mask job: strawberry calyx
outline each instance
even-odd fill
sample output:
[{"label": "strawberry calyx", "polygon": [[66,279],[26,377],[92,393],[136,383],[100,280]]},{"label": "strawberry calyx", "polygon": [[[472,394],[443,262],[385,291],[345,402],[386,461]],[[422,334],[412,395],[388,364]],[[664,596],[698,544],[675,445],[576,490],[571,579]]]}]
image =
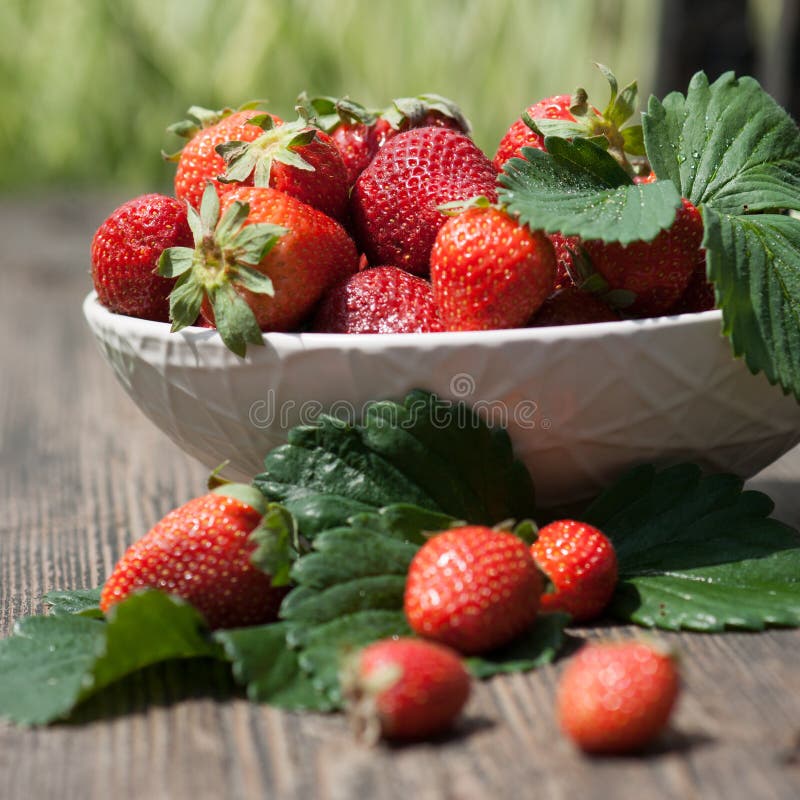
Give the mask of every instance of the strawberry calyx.
[{"label": "strawberry calyx", "polygon": [[638,100],[638,86],[635,80],[620,90],[618,82],[612,71],[605,64],[594,64],[610,84],[610,98],[604,112],[599,112],[588,101],[588,95],[585,89],[579,87],[571,97],[569,110],[575,120],[549,119],[533,119],[526,111],[521,118],[535,132],[543,137],[556,136],[570,139],[578,136],[587,138],[606,149],[631,176],[647,173],[650,169],[645,158],[642,124],[625,125],[635,112]]},{"label": "strawberry calyx", "polygon": [[[175,135],[188,141],[202,130],[211,127],[232,114],[241,111],[256,109],[265,105],[266,101],[262,100],[255,100],[244,103],[236,108],[226,106],[220,109],[214,110],[199,106],[190,106],[186,113],[186,118],[171,124],[166,129],[168,133]],[[162,158],[169,161],[178,162],[182,151],[182,147],[173,153],[168,153],[162,150]]]},{"label": "strawberry calyx", "polygon": [[269,187],[273,162],[278,162],[305,171],[314,171],[314,167],[297,152],[297,148],[310,144],[317,136],[317,128],[309,125],[302,117],[294,122],[276,126],[272,116],[266,113],[252,118],[248,123],[261,127],[265,132],[252,142],[230,141],[217,145],[215,150],[225,161],[227,168],[225,173],[217,179],[223,183],[240,183],[246,181],[252,173],[254,186]]},{"label": "strawberry calyx", "polygon": [[164,250],[159,259],[157,270],[159,275],[178,279],[170,295],[170,318],[173,332],[193,324],[197,318],[204,300],[208,300],[214,315],[216,326],[226,346],[241,357],[245,357],[247,344],[263,345],[262,335],[254,314],[240,290],[273,296],[275,290],[269,277],[256,268],[287,228],[265,223],[244,225],[249,213],[249,205],[234,201],[220,220],[220,202],[213,184],[209,181],[204,192],[199,214],[187,203],[188,220],[194,237],[195,248],[175,247]]},{"label": "strawberry calyx", "polygon": [[471,125],[457,104],[449,98],[433,93],[428,93],[410,97],[395,98],[388,107],[381,112],[380,116],[384,119],[396,130],[408,127],[417,127],[424,123],[432,112],[454,121],[459,130],[466,134],[470,133]]},{"label": "strawberry calyx", "polygon": [[297,98],[295,108],[299,115],[309,124],[313,125],[330,134],[341,124],[352,125],[356,124],[373,125],[380,116],[380,110],[371,110],[347,97],[339,98],[328,96],[316,96],[310,97],[306,92],[302,92]]}]

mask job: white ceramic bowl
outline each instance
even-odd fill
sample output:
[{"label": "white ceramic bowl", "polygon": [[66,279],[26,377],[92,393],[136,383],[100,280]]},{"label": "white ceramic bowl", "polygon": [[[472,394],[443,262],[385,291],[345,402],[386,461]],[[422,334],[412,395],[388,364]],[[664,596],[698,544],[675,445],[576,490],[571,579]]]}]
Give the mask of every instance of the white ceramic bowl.
[{"label": "white ceramic bowl", "polygon": [[476,404],[488,418],[508,428],[517,453],[532,473],[540,502],[546,505],[573,501],[595,493],[630,465],[651,461],[663,464],[692,459],[708,469],[729,471],[748,478],[800,442],[800,404],[732,357],[728,342],[720,335],[720,311],[665,318],[549,328],[413,335],[264,334],[264,347],[251,347],[244,361],[227,350],[216,332],[198,327],[171,334],[168,325],[114,314],[100,306],[93,292],[84,301],[83,312],[107,360],[133,401],[171,439],[210,469],[229,459],[228,476],[248,479],[261,470],[263,456],[284,441],[288,427],[311,421],[323,410],[351,420],[369,400],[402,397],[413,388],[429,389],[444,398]]}]

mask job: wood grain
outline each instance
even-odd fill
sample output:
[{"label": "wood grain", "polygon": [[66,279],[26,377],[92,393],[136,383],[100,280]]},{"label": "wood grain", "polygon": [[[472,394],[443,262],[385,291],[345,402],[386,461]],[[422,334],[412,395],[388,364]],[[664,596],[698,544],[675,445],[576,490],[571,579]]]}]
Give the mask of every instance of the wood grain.
[{"label": "wood grain", "polygon": [[[773,631],[766,634],[678,635],[664,637],[682,651],[686,687],[671,736],[647,757],[591,761],[578,756],[558,734],[551,704],[560,663],[530,674],[498,678],[477,686],[464,723],[448,741],[406,747],[367,749],[354,745],[342,717],[292,714],[253,705],[233,695],[223,672],[211,677],[202,693],[184,697],[181,675],[192,666],[151,670],[96,706],[87,706],[82,723],[27,730],[0,723],[0,798],[8,800],[91,800],[110,797],[155,800],[277,798],[464,800],[495,796],[561,798],[797,798],[800,794],[800,755],[791,749],[800,729],[800,631]],[[166,511],[202,490],[206,471],[178,450],[133,407],[101,360],[80,314],[80,302],[88,287],[88,243],[95,228],[118,198],[74,196],[22,203],[0,202],[1,273],[0,340],[4,344],[0,385],[0,630],[6,635],[18,616],[41,611],[41,593],[54,588],[93,586],[100,583],[124,548]],[[753,482],[776,498],[779,517],[800,526],[800,451],[794,451]],[[593,631],[592,636],[626,637],[634,632],[625,626]]]}]

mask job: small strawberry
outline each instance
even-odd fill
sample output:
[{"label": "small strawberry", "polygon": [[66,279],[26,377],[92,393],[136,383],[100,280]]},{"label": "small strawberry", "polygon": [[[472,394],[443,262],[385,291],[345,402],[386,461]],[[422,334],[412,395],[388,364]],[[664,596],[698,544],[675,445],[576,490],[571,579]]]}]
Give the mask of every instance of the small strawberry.
[{"label": "small strawberry", "polygon": [[705,251],[701,251],[686,288],[675,303],[667,313],[672,314],[695,313],[713,309],[716,304],[715,286],[708,280],[707,275]]},{"label": "small strawberry", "polygon": [[419,740],[439,735],[450,729],[461,712],[470,694],[470,677],[458,655],[448,647],[412,638],[378,640],[350,656],[345,662],[340,679],[348,710],[358,738],[371,744],[381,737],[396,740]]},{"label": "small strawberry", "polygon": [[185,204],[173,198],[158,194],[146,194],[125,203],[114,211],[100,226],[94,236],[91,246],[92,278],[100,303],[117,313],[159,321],[167,321],[169,317],[169,294],[176,281],[156,275],[157,262],[163,250],[175,246],[189,246],[192,241]]},{"label": "small strawberry", "polygon": [[636,241],[627,245],[591,240],[583,242],[583,247],[597,273],[603,277],[612,291],[620,290],[633,293],[633,303],[626,307],[626,313],[637,317],[658,315],[668,312],[687,287],[700,255],[703,236],[703,224],[700,211],[684,198],[671,227],[662,231],[651,241]]},{"label": "small strawberry", "polygon": [[598,68],[609,83],[611,93],[608,105],[602,113],[589,104],[586,91],[580,87],[573,95],[557,95],[543,99],[529,106],[521,117],[513,123],[502,138],[493,162],[499,171],[510,158],[523,157],[521,151],[524,146],[545,151],[544,138],[549,135],[571,138],[578,136],[589,138],[600,136],[606,138],[608,150],[630,174],[634,175],[634,168],[627,156],[634,156],[638,162],[645,155],[641,125],[625,125],[635,110],[638,91],[636,82],[631,83],[620,91],[615,77],[605,65],[597,64]]},{"label": "small strawberry", "polygon": [[611,306],[598,296],[574,286],[568,286],[559,289],[547,298],[529,322],[530,327],[538,327],[572,325],[619,321],[621,317]]},{"label": "small strawberry", "polygon": [[257,548],[258,527],[267,508],[261,493],[246,485],[228,484],[190,501],[169,513],[123,555],[103,587],[100,604],[104,613],[133,592],[147,588],[159,589],[182,598],[195,607],[213,629],[266,623],[275,619],[285,590],[272,586],[270,576],[255,566],[250,559]]},{"label": "small strawberry", "polygon": [[542,587],[542,578],[531,556],[528,545],[514,534],[481,526],[465,526],[436,534],[423,545],[413,558],[407,577],[404,600],[404,610],[410,626],[418,635],[450,646],[464,654],[483,653],[507,643],[531,626],[537,615]]},{"label": "small strawberry", "polygon": [[629,641],[603,644],[590,644],[582,648],[568,665],[561,678],[557,694],[557,711],[562,729],[580,748],[589,753],[626,753],[641,750],[651,743],[666,726],[679,694],[680,683],[677,666],[673,657],[648,644]]},{"label": "small strawberry", "polygon": [[173,331],[191,325],[201,311],[204,318],[214,323],[226,345],[240,356],[245,356],[247,344],[263,344],[261,330],[292,330],[306,318],[327,289],[358,269],[358,257],[354,244],[342,227],[330,217],[289,195],[274,189],[255,187],[239,187],[224,196],[221,208],[213,183],[208,183],[199,214],[190,207],[189,218],[195,238],[195,248],[172,248],[163,253],[159,266],[160,274],[180,278],[169,298]]},{"label": "small strawberry", "polygon": [[486,206],[473,206],[448,219],[438,232],[430,256],[432,291],[447,330],[482,330],[519,327],[525,324],[553,290],[556,268],[552,245],[543,233],[530,230],[497,208]]},{"label": "small strawberry", "polygon": [[349,190],[346,168],[336,145],[328,134],[300,119],[295,122],[276,125],[270,115],[265,114],[250,121],[262,127],[261,135],[251,140],[222,142],[215,147],[216,152],[223,157],[226,167],[219,180],[224,183],[271,187],[289,194],[340,221],[346,214]]},{"label": "small strawberry", "polygon": [[347,98],[317,97],[309,98],[304,92],[298,99],[299,108],[310,120],[331,135],[339,150],[347,170],[349,186],[353,185],[358,177],[382,146],[399,132],[411,128],[440,125],[469,135],[470,127],[457,105],[452,101],[438,95],[431,94],[396,99],[383,111],[373,111]]},{"label": "small strawberry", "polygon": [[399,333],[436,332],[444,330],[434,301],[430,284],[426,280],[392,266],[378,266],[356,273],[327,292],[318,309],[312,327],[314,331],[338,333]]},{"label": "small strawberry", "polygon": [[275,115],[267,115],[256,108],[246,106],[239,110],[225,109],[215,112],[195,106],[189,109],[187,120],[171,125],[167,130],[188,139],[182,150],[165,157],[178,163],[173,183],[176,196],[198,209],[207,183],[211,179],[220,195],[233,188],[233,184],[220,184],[217,179],[227,171],[225,161],[215,148],[230,141],[247,142],[257,140],[265,131],[258,123],[268,116],[276,126],[283,122]]},{"label": "small strawberry", "polygon": [[575,622],[584,622],[599,616],[607,605],[616,588],[618,571],[616,553],[610,540],[596,527],[573,520],[566,519],[553,522],[541,528],[531,548],[531,554],[538,567],[549,579],[553,586],[553,591],[545,591],[541,599],[541,610],[546,611],[563,611],[569,613]]},{"label": "small strawberry", "polygon": [[423,276],[428,273],[430,251],[437,233],[447,218],[438,208],[442,204],[484,195],[494,202],[496,198],[496,171],[491,163],[467,136],[446,128],[428,126],[399,133],[385,144],[357,180],[351,198],[351,207],[355,228],[360,245],[371,263],[391,264]]}]

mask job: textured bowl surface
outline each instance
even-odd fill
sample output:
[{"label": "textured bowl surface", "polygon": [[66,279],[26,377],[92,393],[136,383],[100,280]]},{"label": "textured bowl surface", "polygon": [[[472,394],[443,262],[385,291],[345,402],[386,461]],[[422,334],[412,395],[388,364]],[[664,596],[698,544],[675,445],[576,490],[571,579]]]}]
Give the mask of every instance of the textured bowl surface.
[{"label": "textured bowl surface", "polygon": [[244,361],[227,350],[215,331],[194,327],[172,334],[168,325],[113,314],[101,306],[92,292],[84,301],[84,313],[107,361],[138,407],[179,446],[211,469],[229,459],[228,476],[248,479],[260,471],[265,453],[285,441],[287,429],[327,411],[347,419],[357,419],[365,403],[374,399],[401,398],[412,388],[429,389],[444,398],[475,404],[490,421],[507,426],[517,453],[533,474],[540,503],[546,505],[570,502],[595,493],[631,465],[651,461],[663,464],[690,459],[711,470],[729,471],[748,478],[800,442],[800,404],[732,357],[728,342],[720,335],[720,311],[667,318],[536,329],[410,335],[264,334],[264,347],[251,347]]}]

